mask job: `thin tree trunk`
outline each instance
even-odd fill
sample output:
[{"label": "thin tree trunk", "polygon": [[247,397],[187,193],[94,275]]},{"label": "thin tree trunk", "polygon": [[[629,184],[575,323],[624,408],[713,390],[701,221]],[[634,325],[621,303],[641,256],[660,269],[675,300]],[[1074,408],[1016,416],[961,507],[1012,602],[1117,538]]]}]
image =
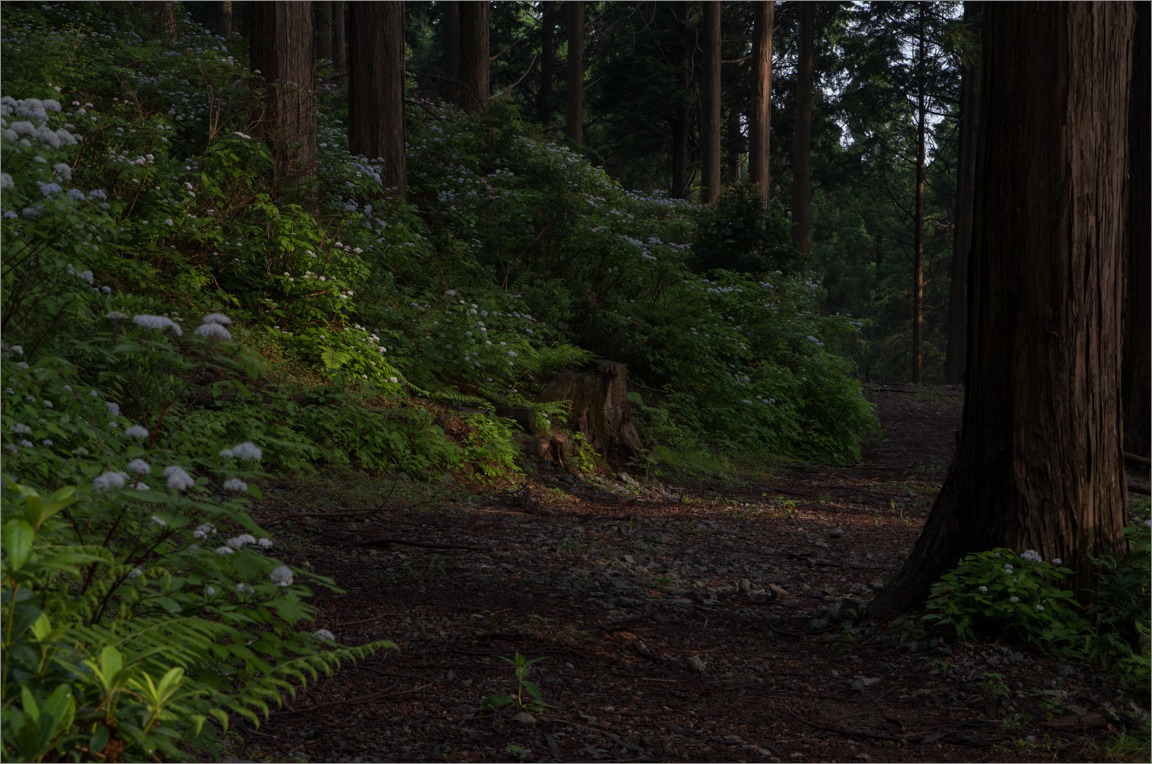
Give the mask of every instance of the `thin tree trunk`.
[{"label": "thin tree trunk", "polygon": [[566,122],[566,136],[571,143],[579,145],[583,144],[584,89],[584,4],[581,0],[573,0],[567,5],[568,15],[567,105]]},{"label": "thin tree trunk", "polygon": [[555,3],[551,0],[545,0],[542,4],[541,52],[540,77],[537,100],[537,121],[542,125],[551,124],[553,111],[551,102],[552,84],[555,56],[554,44],[555,22]]},{"label": "thin tree trunk", "polygon": [[352,5],[350,26],[351,60],[348,95],[349,111],[349,147],[352,153],[384,160],[383,185],[398,196],[403,196],[406,189],[404,110],[405,61],[404,54],[404,2],[357,2]]},{"label": "thin tree trunk", "polygon": [[923,354],[922,347],[924,280],[924,200],[926,169],[926,151],[927,129],[925,67],[926,66],[925,5],[920,3],[917,7],[918,14],[917,103],[917,147],[914,224],[914,265],[911,382],[919,385],[923,380]]},{"label": "thin tree trunk", "polygon": [[457,106],[462,104],[461,87],[461,77],[460,2],[456,0],[450,0],[443,3],[442,31],[443,35],[444,67],[445,86],[444,95],[446,101]]},{"label": "thin tree trunk", "polygon": [[346,7],[345,0],[333,0],[332,5],[333,47],[333,64],[336,71],[342,73],[347,71],[346,13]]},{"label": "thin tree trunk", "polygon": [[276,159],[276,178],[291,183],[316,176],[316,140],[317,124],[314,94],[314,66],[312,9],[310,3],[281,1],[254,3],[250,9],[251,67],[264,78],[264,115],[258,123],[260,136],[271,145]]},{"label": "thin tree trunk", "polygon": [[1149,130],[1152,119],[1150,104],[1152,61],[1149,36],[1152,5],[1137,2],[1137,30],[1133,60],[1132,104],[1129,119],[1129,148],[1130,152],[1125,333],[1122,388],[1123,392],[1125,451],[1149,457],[1152,419],[1152,380],[1149,373],[1152,362],[1152,240],[1149,222],[1152,217],[1152,159]]},{"label": "thin tree trunk", "polygon": [[793,188],[792,201],[793,241],[798,250],[807,258],[810,251],[810,213],[811,191],[810,163],[814,67],[815,3],[803,2],[800,9],[800,30],[799,65],[796,89],[795,123],[793,157]]},{"label": "thin tree trunk", "polygon": [[333,15],[332,2],[314,2],[315,12],[316,38],[315,47],[316,57],[318,61],[322,60],[331,61],[333,57],[333,38],[332,23]]},{"label": "thin tree trunk", "polygon": [[[690,133],[692,113],[686,97],[681,107],[673,110],[671,127],[672,145],[672,184],[670,195],[675,198],[687,199],[690,183]],[[673,10],[673,16],[679,25],[681,33],[679,82],[681,91],[686,94],[690,91],[694,66],[694,53],[696,46],[695,34],[691,26],[677,16]]]},{"label": "thin tree trunk", "polygon": [[217,21],[217,34],[222,38],[227,39],[231,37],[233,33],[233,9],[232,0],[222,0],[219,5],[219,15]]},{"label": "thin tree trunk", "polygon": [[702,203],[713,204],[719,199],[721,183],[721,87],[720,79],[721,63],[721,2],[704,2],[703,15],[704,32],[703,37],[703,58],[704,68],[701,93],[701,176],[700,199]]},{"label": "thin tree trunk", "polygon": [[1119,396],[1128,92],[1135,13],[1130,3],[1020,3],[989,3],[984,9],[983,86],[969,302],[971,314],[963,425],[958,453],[912,555],[870,608],[878,618],[910,610],[924,601],[932,584],[965,554],[1004,545],[1018,552],[1033,549],[1046,560],[1059,558],[1074,571],[1073,587],[1082,594],[1094,584],[1092,557],[1122,552],[1126,507]]},{"label": "thin tree trunk", "polygon": [[[967,298],[968,259],[972,241],[972,229],[975,165],[975,144],[978,127],[981,76],[978,57],[963,66],[961,88],[955,222],[951,276],[945,373],[945,382],[949,384],[962,383],[966,364]],[[968,0],[964,4],[964,17],[967,24],[979,23],[980,2]]]},{"label": "thin tree trunk", "polygon": [[755,22],[752,58],[754,85],[752,108],[749,123],[749,180],[759,188],[763,199],[763,205],[766,210],[770,200],[770,132],[772,55],[774,20],[774,0],[759,0],[755,4]]}]

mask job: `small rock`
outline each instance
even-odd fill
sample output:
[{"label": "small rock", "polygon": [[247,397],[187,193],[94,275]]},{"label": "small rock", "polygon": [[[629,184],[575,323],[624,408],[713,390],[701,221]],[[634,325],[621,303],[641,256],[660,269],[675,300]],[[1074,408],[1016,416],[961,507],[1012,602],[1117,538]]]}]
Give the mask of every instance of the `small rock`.
[{"label": "small rock", "polygon": [[1016,652],[1009,652],[1005,659],[1010,663],[1021,663],[1025,662],[1025,657],[1022,653]]},{"label": "small rock", "polygon": [[905,649],[910,653],[919,653],[921,649],[920,643],[916,640],[911,640],[905,644]]},{"label": "small rock", "polygon": [[739,588],[743,593],[748,594],[751,590],[751,581],[747,578],[742,578],[739,584]]},{"label": "small rock", "polygon": [[528,725],[537,724],[537,719],[533,715],[525,711],[521,711],[511,717],[513,721]]},{"label": "small rock", "polygon": [[812,631],[819,631],[827,628],[831,623],[827,620],[822,618],[813,618],[810,622],[809,626]]},{"label": "small rock", "polygon": [[843,538],[846,534],[842,528],[837,527],[833,528],[829,531],[829,536],[833,538]]},{"label": "small rock", "polygon": [[1066,678],[1070,676],[1074,673],[1073,667],[1067,664],[1056,664],[1055,670],[1058,676],[1062,678]]},{"label": "small rock", "polygon": [[881,681],[881,677],[865,677],[862,675],[857,675],[851,680],[850,685],[853,690],[862,690]]},{"label": "small rock", "polygon": [[699,673],[706,673],[706,667],[705,663],[701,657],[697,655],[692,655],[685,658],[685,663],[690,670]]}]

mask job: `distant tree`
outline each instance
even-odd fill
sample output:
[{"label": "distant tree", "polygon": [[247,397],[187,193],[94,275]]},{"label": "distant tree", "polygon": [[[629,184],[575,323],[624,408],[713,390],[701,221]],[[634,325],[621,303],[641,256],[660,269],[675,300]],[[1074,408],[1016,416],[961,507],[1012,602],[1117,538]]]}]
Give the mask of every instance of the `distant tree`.
[{"label": "distant tree", "polygon": [[555,58],[555,3],[551,0],[546,0],[541,3],[540,65],[536,107],[537,121],[544,126],[551,123],[553,114],[552,95],[552,80],[554,72]]},{"label": "distant tree", "polygon": [[216,33],[221,37],[227,39],[231,37],[233,32],[233,7],[232,0],[221,0],[218,13]]},{"label": "distant tree", "polygon": [[143,4],[148,10],[153,19],[154,29],[171,41],[175,36],[177,24],[176,5],[175,0],[146,0]]},{"label": "distant tree", "polygon": [[798,67],[795,95],[795,121],[792,170],[793,174],[792,202],[793,240],[796,247],[806,258],[810,252],[811,182],[811,149],[813,86],[815,62],[815,23],[816,3],[804,1],[801,5],[800,16]]},{"label": "distant tree", "polygon": [[721,15],[722,3],[717,1],[703,3],[703,57],[704,71],[702,79],[700,119],[701,123],[701,181],[700,196],[701,202],[710,204],[717,201],[720,193],[721,175]]},{"label": "distant tree", "polygon": [[969,302],[971,312],[963,426],[958,452],[914,550],[897,575],[872,604],[870,612],[883,618],[922,604],[932,584],[966,554],[1001,546],[1035,550],[1045,559],[1059,558],[1075,572],[1073,586],[1083,594],[1094,584],[1093,557],[1122,552],[1126,507],[1120,414],[1120,376],[1128,100],[1135,13],[1131,3],[1016,3],[989,3],[984,9],[982,100]]},{"label": "distant tree", "polygon": [[[946,357],[944,377],[946,384],[962,383],[965,365],[967,314],[967,265],[972,236],[976,138],[979,119],[980,77],[979,58],[974,51],[964,51],[964,63],[962,71],[959,120],[959,140],[953,249],[953,258],[951,270]],[[967,33],[975,33],[975,28],[979,23],[981,2],[967,0],[964,4],[964,20]]]},{"label": "distant tree", "polygon": [[404,3],[397,2],[357,2],[352,4],[350,23],[351,62],[348,92],[349,114],[348,134],[350,150],[356,154],[384,160],[384,185],[402,197],[406,189],[404,114],[405,77]]},{"label": "distant tree", "polygon": [[486,0],[482,2],[462,2],[456,1],[444,3],[443,29],[445,52],[445,74],[448,85],[446,94],[449,101],[468,112],[476,112],[487,108],[490,96],[489,77],[489,40],[490,4]]},{"label": "distant tree", "polygon": [[278,1],[253,3],[250,9],[251,68],[263,78],[263,116],[258,122],[260,136],[272,146],[277,163],[277,179],[293,181],[316,176],[316,140],[317,122],[314,87],[313,21],[311,3]]},{"label": "distant tree", "polygon": [[317,60],[331,61],[333,57],[333,34],[332,23],[333,11],[333,2],[313,2],[315,13],[314,19],[315,25],[315,52]]},{"label": "distant tree", "polygon": [[1146,2],[1137,2],[1137,30],[1133,60],[1132,102],[1129,119],[1130,154],[1127,259],[1127,286],[1125,306],[1125,337],[1122,388],[1123,393],[1125,450],[1140,455],[1149,457],[1152,437],[1152,380],[1150,376],[1152,361],[1152,239],[1148,223],[1152,215],[1152,154],[1150,150],[1149,126],[1152,122],[1150,105],[1152,61],[1149,36],[1152,25],[1152,5]]},{"label": "distant tree", "polygon": [[582,144],[584,139],[584,4],[581,0],[573,0],[567,4],[568,18],[567,101],[566,134],[569,141],[575,144]]},{"label": "distant tree", "polygon": [[346,4],[344,0],[334,0],[332,4],[333,52],[333,64],[336,71],[342,73],[347,71],[346,12]]},{"label": "distant tree", "polygon": [[759,189],[764,201],[763,206],[767,209],[770,198],[770,144],[772,56],[775,0],[756,0],[755,5],[755,21],[752,51],[753,83],[753,96],[749,119],[749,180]]},{"label": "distant tree", "polygon": [[917,129],[916,148],[916,173],[914,211],[912,348],[911,383],[918,384],[923,383],[923,343],[922,339],[924,319],[924,247],[925,197],[928,119],[928,84],[926,75],[928,47],[927,12],[925,3],[917,3],[915,15],[916,56],[914,70]]}]

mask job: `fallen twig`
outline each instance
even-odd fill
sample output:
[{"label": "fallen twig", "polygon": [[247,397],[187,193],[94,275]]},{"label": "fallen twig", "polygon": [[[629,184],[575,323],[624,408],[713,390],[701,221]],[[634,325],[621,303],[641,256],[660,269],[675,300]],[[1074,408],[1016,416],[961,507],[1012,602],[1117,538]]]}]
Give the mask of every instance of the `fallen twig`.
[{"label": "fallen twig", "polygon": [[618,735],[610,731],[603,728],[570,721],[556,717],[537,714],[541,719],[589,731],[596,732],[603,735],[618,745],[626,749],[642,754],[644,753],[643,749],[633,744],[626,741]]}]

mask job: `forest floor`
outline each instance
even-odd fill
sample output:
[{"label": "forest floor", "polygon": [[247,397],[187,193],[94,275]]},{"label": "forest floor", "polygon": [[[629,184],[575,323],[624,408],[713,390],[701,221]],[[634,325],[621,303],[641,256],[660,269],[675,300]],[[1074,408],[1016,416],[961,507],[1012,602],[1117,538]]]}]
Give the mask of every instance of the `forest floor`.
[{"label": "forest floor", "polygon": [[[867,390],[885,431],[867,445],[863,462],[853,467],[778,466],[753,485],[672,489],[616,476],[611,480],[573,480],[563,472],[541,472],[526,489],[462,494],[430,489],[426,503],[389,498],[387,485],[327,478],[269,489],[256,515],[276,536],[281,557],[334,578],[347,594],[316,593],[322,616],[311,628],[328,628],[346,645],[388,638],[399,646],[321,680],[255,730],[243,725],[229,756],[250,761],[1059,761],[1148,760],[1148,740],[1136,721],[1147,713],[1099,667],[998,643],[950,643],[926,634],[914,619],[895,624],[854,626],[850,611],[896,570],[913,545],[952,456],[963,401],[960,388],[883,386]],[[486,710],[485,697],[516,692],[515,654],[540,660],[529,668],[547,708]]]}]

